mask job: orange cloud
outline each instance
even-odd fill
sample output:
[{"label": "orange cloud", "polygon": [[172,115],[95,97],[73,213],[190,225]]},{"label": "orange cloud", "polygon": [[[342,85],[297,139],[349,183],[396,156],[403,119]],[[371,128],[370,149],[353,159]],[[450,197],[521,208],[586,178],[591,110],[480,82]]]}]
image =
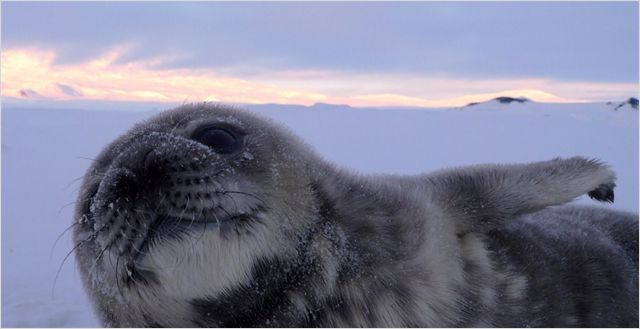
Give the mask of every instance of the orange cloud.
[{"label": "orange cloud", "polygon": [[[186,99],[193,101],[216,101],[238,103],[264,103],[269,102],[301,104],[309,105],[326,99],[322,94],[289,88],[281,88],[264,83],[257,83],[201,71],[172,69],[158,70],[153,69],[154,61],[119,64],[114,63],[124,52],[119,48],[86,63],[58,65],[53,64],[56,55],[52,52],[21,49],[2,50],[1,78],[2,84],[2,92],[4,96],[25,97],[24,90],[32,90],[42,97],[63,100],[76,98],[81,94],[83,99],[138,101],[180,101]],[[61,85],[77,90],[77,96],[64,89]]]},{"label": "orange cloud", "polygon": [[558,82],[548,79],[464,79],[445,77],[429,77],[407,74],[367,74],[317,70],[275,71],[263,70],[250,75],[244,74],[243,78],[233,77],[233,73],[222,74],[208,70],[182,69],[159,69],[155,67],[167,58],[157,58],[122,64],[116,61],[130,49],[125,45],[114,49],[99,57],[83,63],[67,64],[55,64],[55,52],[30,49],[4,49],[1,56],[1,86],[3,95],[21,98],[41,98],[57,100],[77,99],[174,102],[189,101],[215,101],[233,103],[272,103],[309,105],[319,102],[348,104],[354,106],[402,106],[443,107],[458,106],[502,96],[523,97],[542,102],[575,102],[624,99],[637,93],[638,84],[608,84],[573,82]]}]

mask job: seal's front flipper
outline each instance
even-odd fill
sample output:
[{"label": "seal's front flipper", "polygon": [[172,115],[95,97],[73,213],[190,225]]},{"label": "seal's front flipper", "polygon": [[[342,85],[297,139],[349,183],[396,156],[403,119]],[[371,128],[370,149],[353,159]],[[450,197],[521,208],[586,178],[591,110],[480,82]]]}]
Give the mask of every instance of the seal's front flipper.
[{"label": "seal's front flipper", "polygon": [[579,157],[573,157],[566,159],[557,158],[549,161],[515,165],[481,165],[437,172],[426,177],[431,184],[432,194],[436,202],[447,212],[456,216],[460,232],[485,231],[495,228],[520,215],[538,211],[550,206],[563,204],[571,201],[577,197],[586,194],[595,200],[613,202],[615,182],[615,173],[606,165],[596,160]]},{"label": "seal's front flipper", "polygon": [[609,202],[614,203],[614,193],[615,183],[609,183],[607,184],[603,184],[599,186],[593,190],[588,192],[588,196],[593,199],[598,201]]}]

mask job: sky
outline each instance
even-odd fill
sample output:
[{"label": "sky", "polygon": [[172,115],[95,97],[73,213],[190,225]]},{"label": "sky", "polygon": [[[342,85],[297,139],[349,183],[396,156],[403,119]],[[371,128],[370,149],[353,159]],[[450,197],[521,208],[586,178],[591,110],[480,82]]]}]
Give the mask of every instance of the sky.
[{"label": "sky", "polygon": [[409,2],[305,3],[207,2],[5,2],[1,4],[2,16],[2,96],[20,99],[150,101],[158,102],[213,101],[236,103],[273,103],[310,105],[318,102],[362,106],[422,106],[435,107],[458,106],[499,96],[525,97],[541,102],[586,102],[620,100],[638,96],[638,2]]}]

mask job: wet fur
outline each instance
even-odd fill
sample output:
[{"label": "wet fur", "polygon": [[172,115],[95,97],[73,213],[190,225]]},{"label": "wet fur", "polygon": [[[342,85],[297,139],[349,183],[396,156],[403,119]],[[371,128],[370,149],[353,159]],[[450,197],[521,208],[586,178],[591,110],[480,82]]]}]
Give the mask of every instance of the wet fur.
[{"label": "wet fur", "polygon": [[[578,157],[519,165],[487,165],[446,170],[418,176],[365,176],[338,169],[322,160],[285,129],[248,113],[221,106],[198,104],[171,110],[137,126],[106,148],[86,175],[76,211],[76,255],[84,283],[105,326],[156,326],[295,327],[517,326],[607,326],[638,327],[638,215],[592,207],[560,206],[585,193],[598,200],[613,201],[614,173],[599,162]],[[213,121],[237,126],[248,134],[247,145],[236,155],[224,157],[187,138],[195,128]],[[213,230],[203,219],[226,219]]]}]

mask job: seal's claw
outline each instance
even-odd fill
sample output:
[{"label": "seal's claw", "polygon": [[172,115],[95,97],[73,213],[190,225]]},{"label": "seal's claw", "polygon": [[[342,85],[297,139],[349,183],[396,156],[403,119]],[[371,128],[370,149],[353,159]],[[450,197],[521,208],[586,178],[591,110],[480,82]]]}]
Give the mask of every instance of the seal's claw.
[{"label": "seal's claw", "polygon": [[603,184],[599,186],[594,190],[588,192],[588,196],[593,199],[600,201],[613,203],[614,201],[614,191],[615,183],[611,183],[607,184]]}]

